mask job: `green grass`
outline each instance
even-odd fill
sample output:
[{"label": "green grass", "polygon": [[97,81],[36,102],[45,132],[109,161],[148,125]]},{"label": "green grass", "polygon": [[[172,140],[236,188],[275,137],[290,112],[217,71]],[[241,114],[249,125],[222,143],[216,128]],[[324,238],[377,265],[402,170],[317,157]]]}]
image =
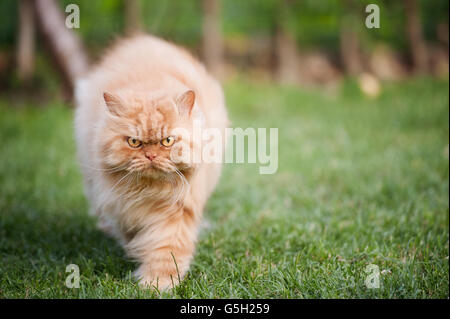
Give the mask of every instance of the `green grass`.
[{"label": "green grass", "polygon": [[[196,255],[186,280],[172,292],[164,293],[139,289],[129,276],[137,265],[125,258],[123,251],[115,242],[96,229],[94,218],[89,217],[76,160],[72,126],[73,111],[57,102],[38,108],[30,106],[12,109],[4,97],[0,102],[0,298],[133,298],[137,297],[224,298],[449,298],[449,162],[448,155],[449,133],[449,83],[426,79],[419,79],[405,83],[387,85],[378,100],[365,99],[349,82],[335,94],[324,95],[319,92],[237,81],[225,85],[232,125],[243,127],[279,127],[279,169],[275,175],[259,175],[257,164],[226,165],[220,184],[208,205],[205,214],[211,226],[201,233]],[[81,271],[81,288],[72,290],[65,286],[66,265],[76,263]],[[381,272],[379,290],[365,287],[365,266],[376,264]]]}]

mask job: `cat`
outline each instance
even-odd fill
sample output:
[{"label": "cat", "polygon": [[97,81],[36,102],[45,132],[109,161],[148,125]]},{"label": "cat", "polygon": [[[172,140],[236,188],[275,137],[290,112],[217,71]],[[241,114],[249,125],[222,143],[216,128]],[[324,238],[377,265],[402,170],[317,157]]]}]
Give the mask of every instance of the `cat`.
[{"label": "cat", "polygon": [[[76,105],[74,124],[78,156],[83,177],[85,193],[90,205],[90,213],[98,217],[98,227],[116,238],[129,256],[140,264],[134,274],[140,285],[164,290],[176,286],[187,272],[195,251],[198,230],[205,205],[219,180],[222,166],[220,162],[212,163],[196,162],[184,154],[199,155],[203,140],[192,138],[193,130],[213,128],[224,132],[229,124],[223,91],[218,81],[209,74],[203,65],[184,49],[153,36],[141,34],[133,37],[119,40],[90,72],[77,82],[75,91]],[[226,142],[224,138],[216,141],[223,152]],[[178,154],[177,161],[172,160],[173,154]]]}]

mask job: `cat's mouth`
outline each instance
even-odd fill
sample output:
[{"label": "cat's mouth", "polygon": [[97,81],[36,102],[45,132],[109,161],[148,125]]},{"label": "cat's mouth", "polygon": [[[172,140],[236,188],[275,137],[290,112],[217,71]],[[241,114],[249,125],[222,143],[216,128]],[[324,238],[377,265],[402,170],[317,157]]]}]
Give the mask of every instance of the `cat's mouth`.
[{"label": "cat's mouth", "polygon": [[137,175],[141,177],[151,178],[155,178],[168,177],[171,175],[173,175],[187,167],[186,165],[181,168],[176,166],[172,161],[162,158],[156,158],[152,160],[137,161],[128,166],[126,169],[129,173]]},{"label": "cat's mouth", "polygon": [[164,162],[156,161],[148,161],[142,169],[141,172],[142,175],[150,177],[154,177],[173,173],[176,169],[173,164]]}]

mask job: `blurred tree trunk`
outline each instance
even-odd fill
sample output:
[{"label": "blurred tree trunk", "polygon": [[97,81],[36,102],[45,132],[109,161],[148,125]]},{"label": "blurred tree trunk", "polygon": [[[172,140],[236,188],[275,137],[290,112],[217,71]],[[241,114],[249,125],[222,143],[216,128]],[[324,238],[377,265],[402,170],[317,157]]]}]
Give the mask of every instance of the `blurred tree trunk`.
[{"label": "blurred tree trunk", "polygon": [[300,82],[300,77],[299,54],[295,37],[286,25],[285,20],[290,8],[290,1],[286,0],[277,2],[277,8],[275,25],[274,46],[274,54],[276,62],[275,77],[278,82],[295,84]]},{"label": "blurred tree trunk", "polygon": [[439,23],[436,27],[436,32],[437,38],[441,44],[442,45],[444,46],[447,52],[448,52],[449,46],[449,27],[448,23],[444,22],[443,23]]},{"label": "blurred tree trunk", "polygon": [[65,22],[65,17],[55,0],[33,0],[34,4],[38,28],[44,39],[46,46],[53,58],[52,60],[60,74],[62,76],[66,97],[71,97],[73,94],[73,90],[76,79],[84,74],[88,68],[88,59],[80,40],[75,32],[71,29],[66,27]]},{"label": "blurred tree trunk", "polygon": [[341,21],[340,32],[340,53],[343,66],[346,72],[351,75],[357,75],[362,72],[363,66],[361,52],[361,48],[359,36],[361,22],[359,20],[356,12],[355,11],[355,4],[353,0],[347,0],[343,2],[344,10],[344,14]]},{"label": "blurred tree trunk", "polygon": [[223,69],[224,65],[223,60],[223,42],[220,18],[220,9],[221,5],[220,0],[203,0],[203,36],[202,55],[206,66],[214,76],[221,78],[223,75]]},{"label": "blurred tree trunk", "polygon": [[406,34],[409,42],[411,58],[413,63],[414,71],[418,73],[424,73],[428,71],[428,55],[426,45],[423,36],[422,31],[422,27],[420,17],[420,11],[416,0],[404,0],[405,12],[407,20],[406,27]]},{"label": "blurred tree trunk", "polygon": [[20,0],[18,4],[19,10],[19,18],[18,35],[16,56],[16,60],[19,80],[23,82],[27,82],[33,77],[35,54],[35,32],[33,8],[32,0]]},{"label": "blurred tree trunk", "polygon": [[124,21],[125,27],[125,32],[127,35],[131,35],[136,33],[142,30],[142,26],[140,12],[140,4],[139,0],[123,0],[125,23]]}]

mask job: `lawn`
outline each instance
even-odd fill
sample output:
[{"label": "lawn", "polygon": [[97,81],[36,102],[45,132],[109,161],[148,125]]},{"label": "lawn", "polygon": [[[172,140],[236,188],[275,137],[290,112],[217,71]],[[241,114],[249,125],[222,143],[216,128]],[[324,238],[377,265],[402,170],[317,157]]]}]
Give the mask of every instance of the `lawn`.
[{"label": "lawn", "polygon": [[[167,293],[141,289],[129,278],[136,265],[125,257],[123,251],[115,242],[96,229],[94,218],[89,216],[76,159],[72,125],[73,111],[61,102],[50,102],[40,107],[29,105],[12,108],[6,97],[0,99],[0,297],[17,298],[268,298],[449,298],[449,93],[448,82],[424,78],[385,86],[382,95],[375,99],[364,98],[350,81],[336,91],[325,94],[321,91],[274,86],[268,83],[252,83],[237,79],[225,85],[230,117],[235,127],[279,127],[279,168],[275,175],[260,175],[257,164],[226,164],[219,187],[209,202],[205,213],[209,226],[202,230],[196,254],[187,277],[179,287]],[[379,266],[381,287],[370,289],[365,286],[366,268],[370,263]],[[81,274],[80,288],[69,289],[65,285],[68,264],[78,264]]]}]

